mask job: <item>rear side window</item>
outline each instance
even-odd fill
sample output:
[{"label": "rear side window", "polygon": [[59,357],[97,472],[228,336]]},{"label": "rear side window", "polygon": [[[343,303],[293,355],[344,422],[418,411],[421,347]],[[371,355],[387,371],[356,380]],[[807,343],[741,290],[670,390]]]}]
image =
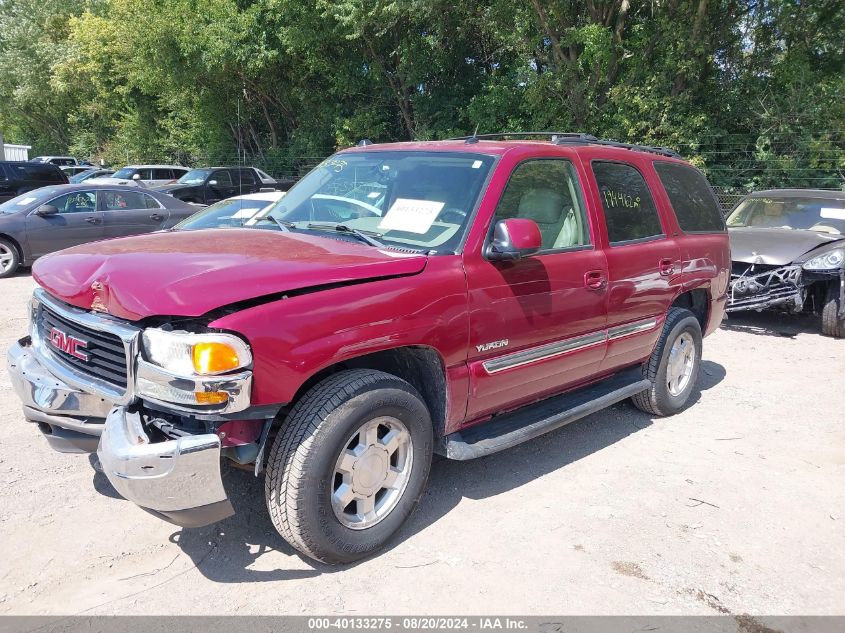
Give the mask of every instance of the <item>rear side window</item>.
[{"label": "rear side window", "polygon": [[151,196],[147,194],[143,194],[146,209],[157,209],[161,208],[161,206],[156,199]]},{"label": "rear side window", "polygon": [[246,169],[242,169],[244,170],[239,170],[239,173],[241,180],[240,184],[251,185],[255,184],[255,177],[253,171]]},{"label": "rear side window", "polygon": [[592,167],[599,190],[609,236],[610,244],[617,244],[662,236],[663,232],[655,204],[644,178],[637,169],[630,165],[613,162],[594,161]]},{"label": "rear side window", "polygon": [[169,180],[173,179],[173,171],[170,169],[154,169],[152,177],[153,180]]},{"label": "rear side window", "polygon": [[100,193],[101,199],[101,208],[105,211],[114,211],[147,208],[145,200],[147,196],[138,192],[120,191],[103,191]]},{"label": "rear side window", "polygon": [[49,164],[41,165],[31,165],[27,164],[21,166],[24,173],[22,174],[23,178],[29,181],[48,183],[60,183],[65,181],[59,169]]},{"label": "rear side window", "polygon": [[668,196],[680,227],[685,232],[720,232],[725,230],[725,223],[714,195],[703,175],[693,168],[678,164],[661,161],[655,161],[654,167]]}]

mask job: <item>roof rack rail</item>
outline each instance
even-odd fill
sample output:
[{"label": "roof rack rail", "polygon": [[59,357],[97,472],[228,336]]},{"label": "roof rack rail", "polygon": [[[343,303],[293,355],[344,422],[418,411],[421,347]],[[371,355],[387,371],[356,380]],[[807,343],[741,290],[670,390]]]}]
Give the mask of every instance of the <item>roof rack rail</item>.
[{"label": "roof rack rail", "polygon": [[581,133],[545,131],[538,132],[512,132],[492,133],[453,138],[447,140],[463,140],[468,143],[475,143],[480,139],[513,138],[544,136],[549,137],[551,142],[558,145],[573,144],[591,144],[646,152],[674,158],[681,158],[680,154],[671,148],[666,147],[624,143],[612,140],[600,139],[592,134]]}]

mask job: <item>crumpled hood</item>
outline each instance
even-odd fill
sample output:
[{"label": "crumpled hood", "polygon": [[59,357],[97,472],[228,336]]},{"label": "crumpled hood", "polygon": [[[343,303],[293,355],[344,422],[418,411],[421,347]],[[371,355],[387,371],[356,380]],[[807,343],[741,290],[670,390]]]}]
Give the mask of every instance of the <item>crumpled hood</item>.
[{"label": "crumpled hood", "polygon": [[322,285],[415,274],[424,269],[428,257],[422,254],[407,254],[319,235],[245,229],[213,229],[200,231],[168,232],[116,239],[73,247],[39,259],[33,266],[33,276],[37,283],[58,299],[87,310],[94,305],[117,317],[133,320],[155,315],[180,316],[199,316],[221,306],[259,297]]},{"label": "crumpled hood", "polygon": [[766,228],[742,227],[729,229],[732,260],[749,263],[760,263],[780,266],[792,263],[802,255],[822,245],[841,240],[845,240],[845,236],[807,230]]}]

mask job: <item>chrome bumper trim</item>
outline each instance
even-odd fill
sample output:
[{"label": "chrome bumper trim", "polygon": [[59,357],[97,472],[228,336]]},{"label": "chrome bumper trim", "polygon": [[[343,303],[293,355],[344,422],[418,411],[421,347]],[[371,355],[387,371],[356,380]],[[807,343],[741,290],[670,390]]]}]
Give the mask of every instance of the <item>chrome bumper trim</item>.
[{"label": "chrome bumper trim", "polygon": [[[42,289],[38,287],[33,294],[31,326],[30,332],[33,347],[37,352],[40,360],[55,375],[67,384],[82,390],[102,395],[111,402],[117,404],[131,404],[134,400],[135,360],[138,355],[139,343],[141,330],[109,316],[90,313],[58,302]],[[40,338],[35,317],[38,304],[42,304],[62,317],[83,327],[116,335],[123,341],[127,374],[127,388],[122,390],[93,376],[89,376],[69,367],[50,351],[49,345]]]},{"label": "chrome bumper trim", "polygon": [[[173,411],[192,414],[214,414],[239,412],[249,407],[252,382],[252,371],[245,371],[228,375],[194,376],[187,377],[171,373],[160,367],[139,358],[137,362],[137,395],[142,399]],[[216,392],[223,391],[229,393],[229,399],[221,406],[190,404],[189,398],[196,392]],[[154,393],[157,388],[172,390],[174,399],[166,400],[155,397]],[[176,397],[184,398],[184,402],[175,402]]]},{"label": "chrome bumper trim", "polygon": [[64,375],[53,372],[52,367],[46,366],[41,355],[34,353],[34,349],[26,337],[9,348],[7,355],[7,370],[14,389],[24,406],[51,415],[71,417],[76,424],[70,424],[67,428],[78,429],[78,423],[83,423],[86,418],[104,419],[113,406],[111,402],[101,396],[84,391],[64,380]]},{"label": "chrome bumper trim", "polygon": [[120,495],[140,506],[158,513],[181,513],[222,503],[230,512],[215,512],[215,521],[232,513],[222,482],[220,467],[221,447],[219,438],[213,434],[192,435],[161,442],[152,443],[143,426],[139,413],[129,413],[124,407],[114,407],[108,415],[97,452],[101,464],[108,479]]}]

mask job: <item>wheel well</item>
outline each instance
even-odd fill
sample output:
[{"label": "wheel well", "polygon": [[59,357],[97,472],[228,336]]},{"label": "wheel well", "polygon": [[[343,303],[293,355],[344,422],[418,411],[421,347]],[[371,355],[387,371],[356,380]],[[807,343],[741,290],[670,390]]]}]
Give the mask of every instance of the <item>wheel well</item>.
[{"label": "wheel well", "polygon": [[696,317],[703,333],[705,331],[709,314],[709,300],[707,290],[703,289],[694,289],[681,294],[673,301],[672,306],[684,308],[690,310]]},{"label": "wheel well", "polygon": [[373,353],[347,360],[325,368],[307,380],[298,390],[290,406],[300,398],[313,386],[327,377],[340,371],[359,368],[380,370],[399,377],[411,384],[420,394],[430,413],[436,437],[442,436],[445,430],[446,414],[446,388],[445,368],[438,353],[433,349],[421,346],[396,348]]},{"label": "wheel well", "polygon": [[19,242],[12,237],[8,235],[0,233],[0,239],[2,239],[9,242],[16,248],[21,266],[24,262],[24,255],[23,250]]}]

